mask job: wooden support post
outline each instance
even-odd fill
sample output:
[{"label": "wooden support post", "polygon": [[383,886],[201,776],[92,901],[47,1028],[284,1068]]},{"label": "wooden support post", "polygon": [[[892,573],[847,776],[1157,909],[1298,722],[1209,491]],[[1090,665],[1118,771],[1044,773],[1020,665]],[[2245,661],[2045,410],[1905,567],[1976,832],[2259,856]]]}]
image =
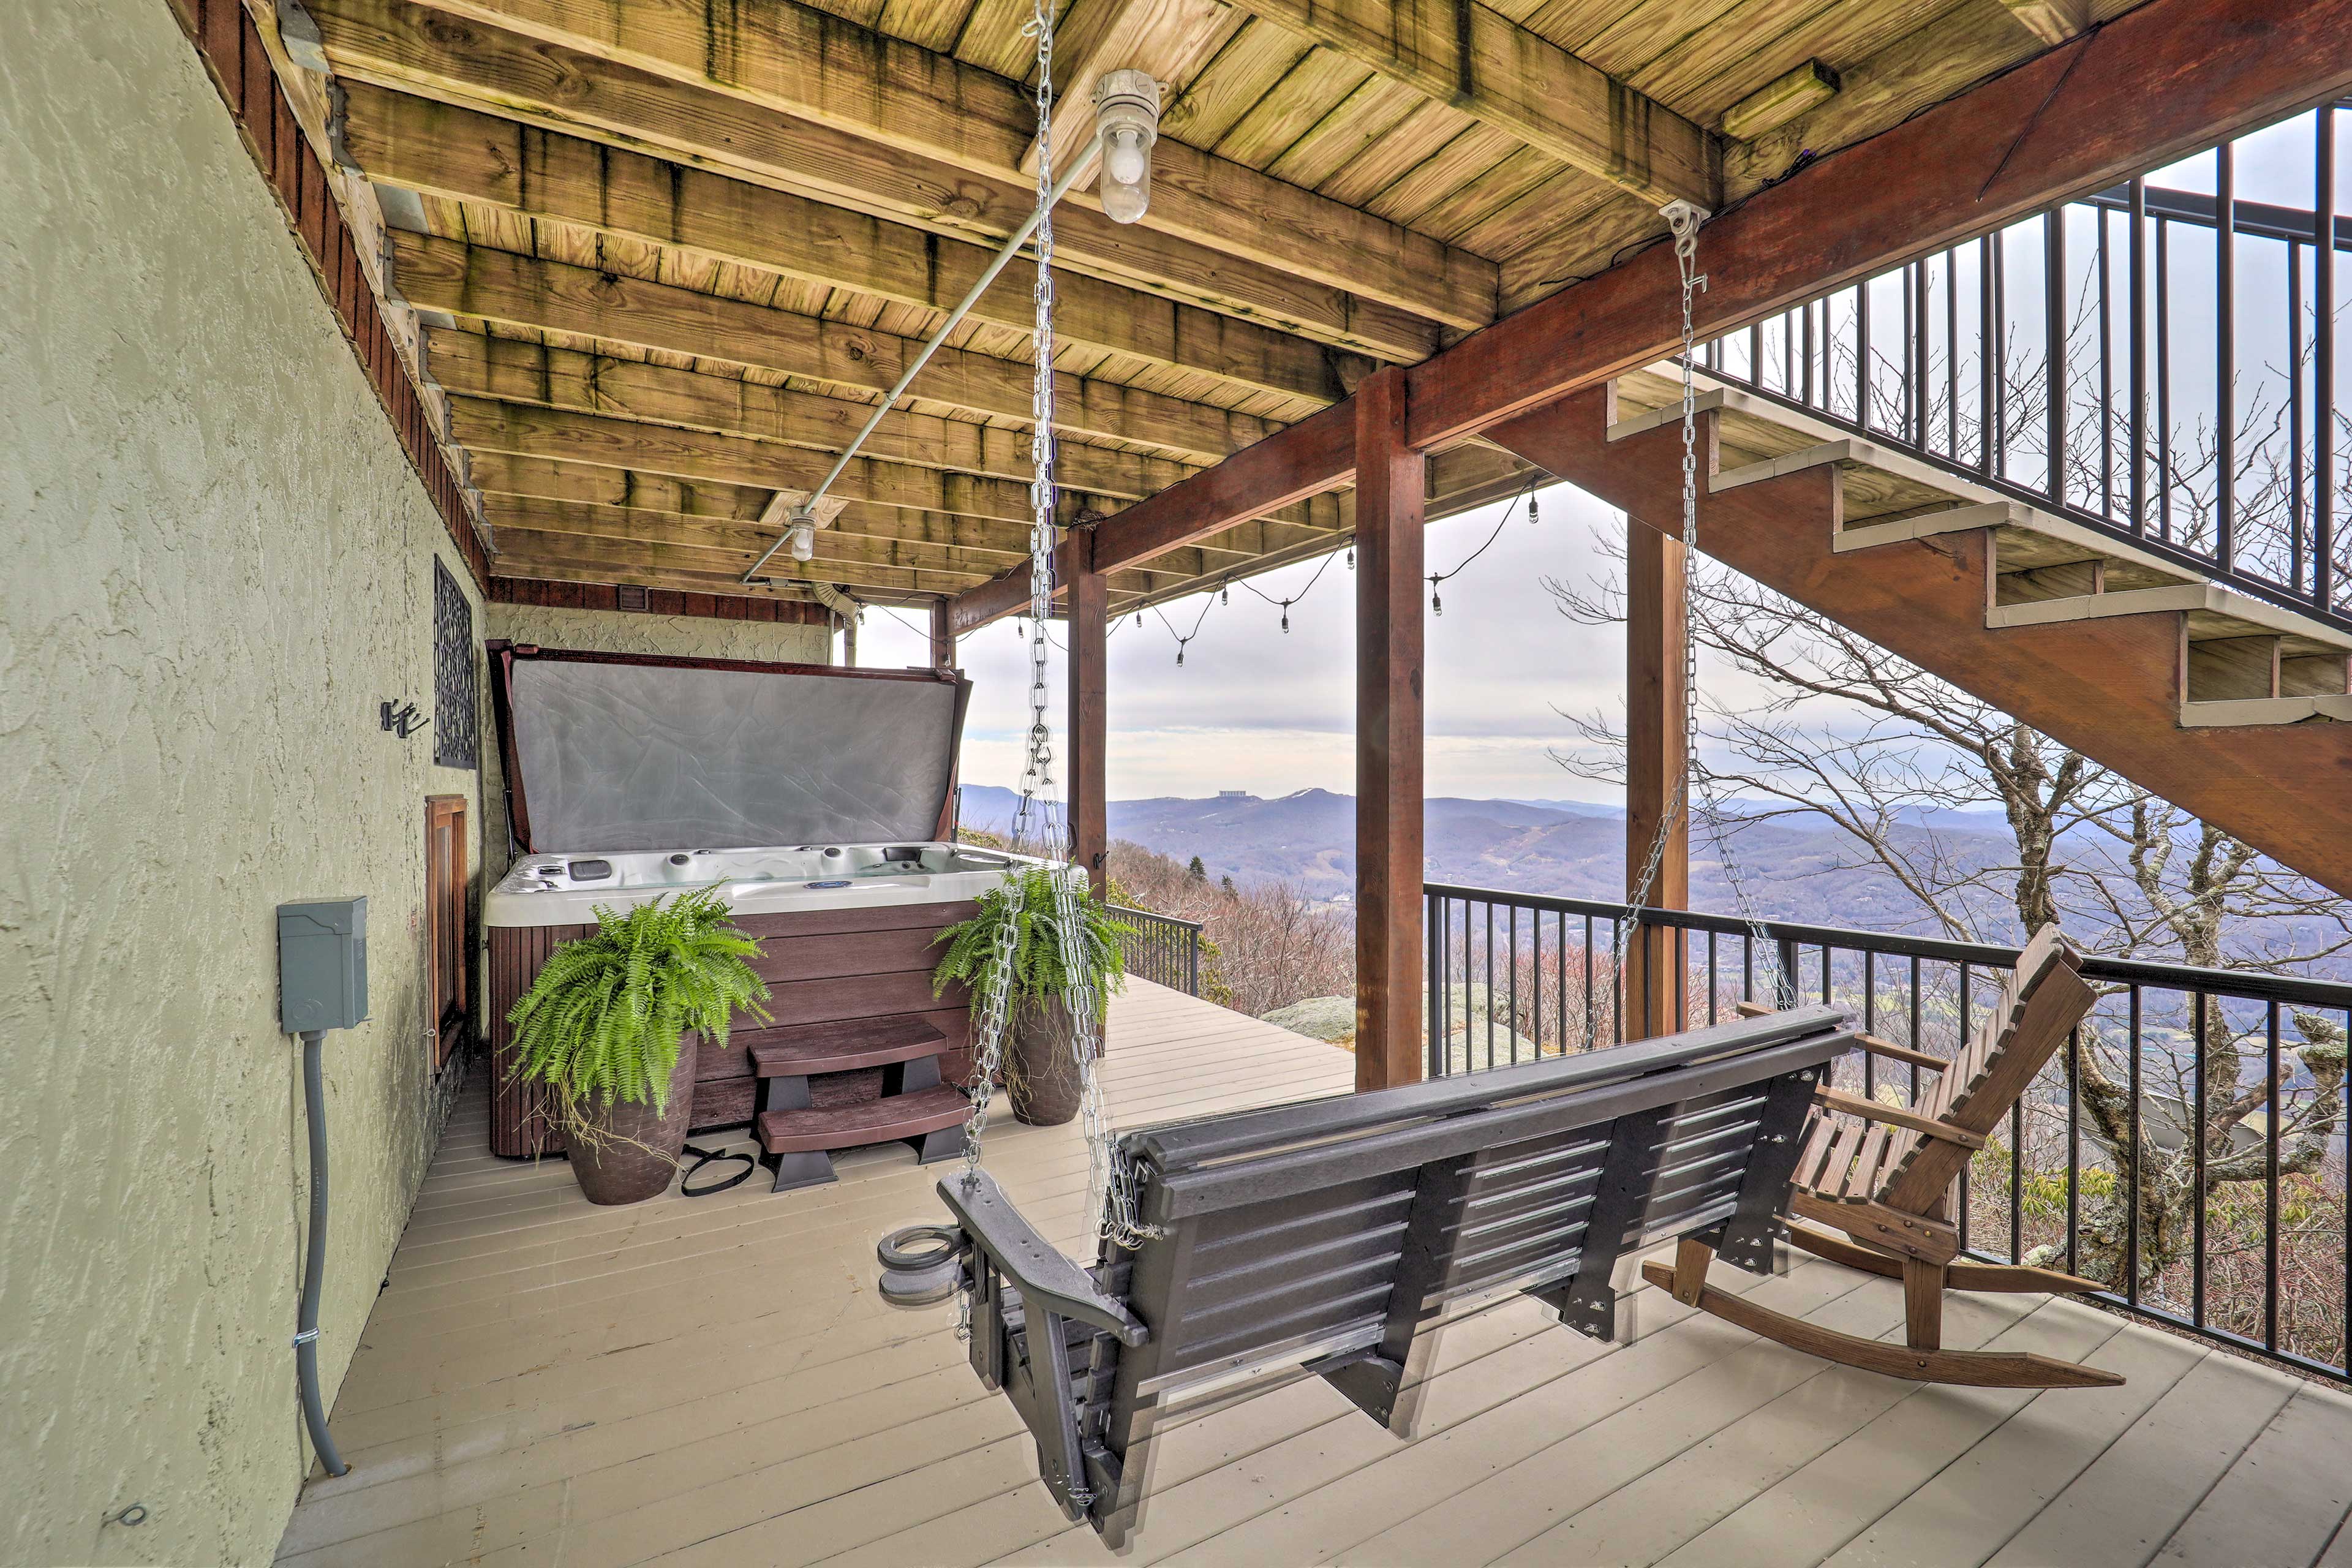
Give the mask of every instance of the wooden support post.
[{"label": "wooden support post", "polygon": [[[1688,763],[1684,725],[1685,668],[1685,549],[1680,540],[1635,520],[1629,521],[1627,561],[1627,891],[1630,899]],[[1629,1040],[1675,1032],[1688,941],[1683,932],[1651,927],[1637,936],[1629,932],[1625,952],[1623,1034]],[[1646,902],[1649,909],[1689,907],[1688,849],[1689,803],[1686,799],[1669,837]]]},{"label": "wooden support post", "polygon": [[1404,444],[1406,379],[1390,367],[1367,377],[1356,393],[1357,707],[1357,994],[1356,1081],[1359,1091],[1418,1080],[1422,1075],[1423,809],[1423,508],[1426,456]]},{"label": "wooden support post", "polygon": [[951,617],[951,601],[944,596],[932,602],[929,629],[931,663],[935,669],[945,671],[955,669],[957,658],[956,637]]},{"label": "wooden support post", "polygon": [[1068,719],[1072,738],[1069,786],[1072,859],[1086,868],[1097,897],[1107,893],[1107,718],[1106,684],[1108,614],[1107,574],[1092,568],[1093,531],[1081,528],[1067,535],[1074,566],[1068,587]]}]

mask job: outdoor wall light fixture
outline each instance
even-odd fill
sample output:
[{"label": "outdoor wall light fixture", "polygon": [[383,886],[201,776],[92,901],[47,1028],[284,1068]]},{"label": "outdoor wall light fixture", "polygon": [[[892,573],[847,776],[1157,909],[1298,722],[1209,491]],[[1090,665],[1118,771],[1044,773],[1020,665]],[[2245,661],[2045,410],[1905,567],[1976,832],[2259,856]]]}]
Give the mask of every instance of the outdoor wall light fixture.
[{"label": "outdoor wall light fixture", "polygon": [[806,507],[793,509],[789,517],[787,538],[791,557],[797,562],[807,562],[813,558],[816,521],[813,511]]},{"label": "outdoor wall light fixture", "polygon": [[1161,102],[1159,84],[1147,71],[1123,69],[1107,73],[1096,83],[1095,100],[1103,161],[1098,194],[1106,215],[1122,224],[1133,224],[1144,216],[1150,204],[1150,152],[1156,139]]}]

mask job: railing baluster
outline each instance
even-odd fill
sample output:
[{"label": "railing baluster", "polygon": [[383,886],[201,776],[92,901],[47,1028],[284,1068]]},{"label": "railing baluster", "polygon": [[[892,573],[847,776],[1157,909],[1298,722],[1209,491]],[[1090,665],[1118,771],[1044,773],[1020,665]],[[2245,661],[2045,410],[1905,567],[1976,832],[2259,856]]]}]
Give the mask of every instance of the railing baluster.
[{"label": "railing baluster", "polygon": [[2216,148],[2216,298],[2215,319],[2216,368],[2216,445],[2213,551],[2216,563],[2225,574],[2233,567],[2236,550],[2234,491],[2236,436],[2234,271],[2234,163],[2231,145],[2226,142]]},{"label": "railing baluster", "polygon": [[2169,245],[2168,219],[2160,216],[2155,221],[2156,256],[2156,345],[2158,539],[2168,543],[2173,538],[2172,517],[2173,467],[2171,458]]},{"label": "railing baluster", "polygon": [[2264,1256],[2263,1342],[2266,1349],[2276,1351],[2279,1341],[2279,1268],[2280,1177],[2279,1131],[2281,1112],[2280,1005],[2273,999],[2267,1004],[2265,1023],[2266,1121],[2264,1131]]},{"label": "railing baluster", "polygon": [[2193,1085],[2190,1143],[2193,1151],[2193,1192],[2192,1324],[2201,1330],[2206,1324],[2206,1263],[2208,1134],[2207,1089],[2209,1035],[2207,1001],[2203,992],[2191,991]]},{"label": "railing baluster", "polygon": [[2044,362],[2046,410],[2045,489],[2054,505],[2062,510],[2066,507],[2068,440],[2067,405],[2070,394],[2066,380],[2067,339],[2070,312],[2067,281],[2064,271],[2065,240],[2063,209],[2054,209],[2043,216],[2044,272],[2043,276],[2045,339]]},{"label": "railing baluster", "polygon": [[2146,534],[2146,433],[2147,316],[2148,293],[2146,284],[2147,244],[2147,198],[2145,179],[2134,178],[2129,188],[2130,249],[2129,254],[2131,328],[2128,334],[2130,399],[2128,431],[2131,453],[2130,487],[2130,528],[2135,536]]},{"label": "railing baluster", "polygon": [[2135,1308],[2139,1304],[2141,1262],[2142,1128],[2141,1123],[2143,988],[2135,984],[2128,988],[2128,1055],[2127,1058],[2128,1141],[2126,1232],[2126,1300]]},{"label": "railing baluster", "polygon": [[[2332,606],[2334,587],[2335,456],[2335,317],[2336,244],[2335,192],[2336,176],[2335,135],[2337,110],[2332,106],[2317,111],[2315,139],[2314,299],[2314,449],[2315,500],[2312,533],[2312,601],[2324,612]],[[2352,1317],[2347,1317],[2347,1338],[2352,1338]]]}]

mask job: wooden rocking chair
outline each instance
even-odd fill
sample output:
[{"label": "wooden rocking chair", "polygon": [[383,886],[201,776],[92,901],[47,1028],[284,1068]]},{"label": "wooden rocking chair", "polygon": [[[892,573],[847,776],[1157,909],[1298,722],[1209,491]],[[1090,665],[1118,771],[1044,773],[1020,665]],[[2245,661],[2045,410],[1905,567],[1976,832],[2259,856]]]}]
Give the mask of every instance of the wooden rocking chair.
[{"label": "wooden rocking chair", "polygon": [[1688,1304],[1792,1348],[1875,1372],[1916,1381],[2004,1387],[2110,1387],[2125,1381],[2116,1374],[2031,1353],[1945,1350],[1941,1344],[1942,1292],[1947,1289],[2072,1293],[2102,1289],[2097,1282],[2047,1268],[1958,1261],[1959,1237],[1950,1216],[1958,1176],[2090,1009],[2095,996],[2077,973],[2081,957],[2053,924],[2033,935],[1991,1011],[1962,1051],[1948,1062],[1864,1035],[1856,1043],[1864,1051],[1939,1074],[1915,1109],[1901,1109],[1821,1087],[1796,1168],[1789,1211],[1789,1240],[1822,1258],[1903,1280],[1906,1302],[1906,1345],[1831,1331],[1705,1285],[1713,1250],[1698,1238],[1681,1241],[1674,1266],[1646,1263],[1643,1277]]}]

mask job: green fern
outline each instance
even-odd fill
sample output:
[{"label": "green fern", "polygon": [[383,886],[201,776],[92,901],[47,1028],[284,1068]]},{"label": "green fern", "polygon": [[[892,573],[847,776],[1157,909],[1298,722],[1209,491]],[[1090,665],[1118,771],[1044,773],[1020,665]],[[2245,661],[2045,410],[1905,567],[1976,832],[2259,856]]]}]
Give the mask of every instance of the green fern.
[{"label": "green fern", "polygon": [[974,917],[941,931],[936,941],[949,945],[934,973],[935,996],[958,982],[970,987],[976,1000],[985,1000],[999,984],[993,958],[1001,928],[1012,926],[1013,960],[1004,999],[1010,1011],[1032,1002],[1067,997],[1083,985],[1093,988],[1098,1019],[1110,992],[1122,987],[1125,976],[1125,943],[1136,929],[1117,921],[1087,886],[1075,888],[1071,906],[1076,923],[1076,972],[1065,963],[1051,868],[1033,866],[1010,877],[997,888],[981,894]]},{"label": "green fern", "polygon": [[653,900],[623,915],[597,906],[598,932],[558,946],[508,1016],[514,1028],[512,1079],[546,1084],[567,1128],[579,1126],[587,1108],[648,1101],[664,1113],[683,1031],[693,1029],[720,1049],[727,1045],[731,1019],[739,1012],[765,1022],[769,989],[746,961],[760,954],[759,944],[730,922],[730,908],[712,888]]}]

